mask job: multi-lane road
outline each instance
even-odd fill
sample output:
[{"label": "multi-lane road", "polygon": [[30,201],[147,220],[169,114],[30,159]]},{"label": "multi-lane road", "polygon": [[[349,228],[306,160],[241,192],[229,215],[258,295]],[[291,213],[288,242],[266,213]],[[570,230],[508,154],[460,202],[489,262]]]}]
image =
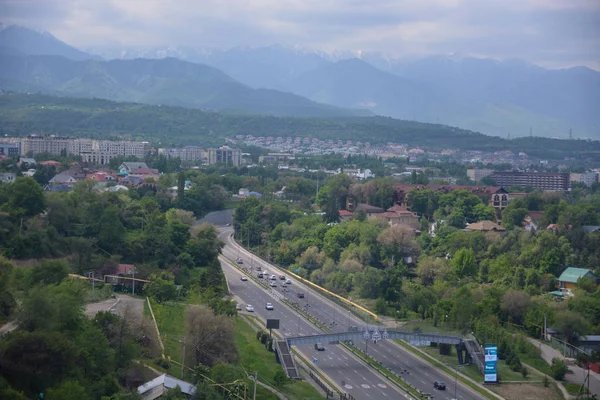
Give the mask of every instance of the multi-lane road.
[{"label": "multi-lane road", "polygon": [[[366,324],[351,313],[307,286],[295,280],[285,288],[281,286],[278,278],[277,296],[270,295],[262,287],[251,281],[244,282],[240,280],[241,272],[226,263],[222,263],[231,291],[245,302],[253,305],[261,317],[280,318],[281,333],[289,337],[322,333],[294,312],[275,300],[279,296],[284,296],[293,302],[297,302],[301,308],[334,331],[341,332],[348,331],[350,326],[362,327]],[[403,398],[389,382],[385,381],[340,347],[328,344],[325,352],[316,352],[313,346],[299,346],[299,350],[310,359],[317,358],[319,367],[339,386],[345,384],[344,390],[358,399],[371,399],[377,396],[392,398]],[[404,379],[419,390],[434,395],[435,399],[452,400],[455,396],[455,379],[414,355],[391,340],[379,340],[376,345],[371,340],[368,346],[368,354],[392,371],[402,374]],[[239,256],[244,262],[244,267],[249,269],[248,273],[257,274],[256,267],[260,266],[263,272],[268,271],[278,276],[286,272],[252,255],[233,241],[231,228],[221,228],[220,238],[226,243],[222,253],[227,259],[236,260]],[[458,382],[456,389],[456,398],[460,400],[471,400],[482,399],[481,395]],[[434,381],[444,381],[447,385],[446,391],[439,391],[433,388]],[[275,303],[275,311],[265,311],[266,302]],[[365,351],[365,342],[362,340],[361,349]],[[304,294],[304,298],[297,297],[300,292]]]}]

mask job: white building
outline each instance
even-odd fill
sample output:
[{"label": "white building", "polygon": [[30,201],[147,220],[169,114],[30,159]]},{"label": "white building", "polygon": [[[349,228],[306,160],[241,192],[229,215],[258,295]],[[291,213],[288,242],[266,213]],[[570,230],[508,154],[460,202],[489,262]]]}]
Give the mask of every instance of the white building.
[{"label": "white building", "polygon": [[206,152],[203,148],[195,146],[188,146],[181,148],[162,148],[158,149],[158,154],[163,155],[169,158],[179,158],[183,161],[188,161],[192,162],[197,161],[201,161],[207,158]]},{"label": "white building", "polygon": [[237,149],[230,148],[229,146],[223,146],[219,148],[212,148],[208,150],[208,160],[210,165],[217,164],[222,164],[236,167],[240,165],[241,161],[241,150]]},{"label": "white building", "polygon": [[588,187],[593,185],[594,183],[598,183],[598,173],[593,171],[592,172],[578,173],[571,173],[570,176],[570,181],[572,182],[576,182],[581,183]]},{"label": "white building", "polygon": [[478,182],[485,177],[490,176],[493,172],[493,170],[487,169],[467,169],[467,175],[469,179],[475,182]]},{"label": "white building", "polygon": [[73,139],[66,137],[53,136],[29,136],[22,138],[21,147],[22,154],[26,155],[30,154],[49,153],[59,155],[68,151],[69,142],[73,140]]}]

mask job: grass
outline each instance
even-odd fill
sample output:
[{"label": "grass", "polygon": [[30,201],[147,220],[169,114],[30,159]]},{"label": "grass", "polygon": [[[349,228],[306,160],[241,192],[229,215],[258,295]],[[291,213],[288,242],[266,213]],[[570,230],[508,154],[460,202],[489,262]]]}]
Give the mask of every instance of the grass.
[{"label": "grass", "polygon": [[412,332],[418,329],[422,332],[433,332],[453,334],[457,335],[462,336],[461,332],[454,329],[449,326],[445,326],[444,324],[439,324],[435,327],[430,321],[411,321],[400,326],[399,330],[406,332]]},{"label": "grass", "polygon": [[[235,337],[236,343],[240,356],[240,363],[249,374],[258,371],[259,380],[271,386],[275,387],[274,380],[275,373],[283,368],[275,359],[275,354],[270,352],[257,340],[255,331],[243,318],[237,317],[235,323]],[[323,399],[323,397],[313,386],[306,382],[296,381],[292,381],[277,389],[285,394],[291,399],[303,400],[314,399]],[[257,398],[267,398],[265,397],[259,397],[257,393]]]},{"label": "grass", "polygon": [[542,360],[541,356],[533,357],[527,354],[517,352],[518,357],[522,362],[527,364],[541,372],[547,375],[552,376],[550,369],[550,365],[543,359]]},{"label": "grass", "polygon": [[165,349],[165,355],[178,362],[181,362],[182,345],[178,342],[184,335],[185,327],[185,313],[186,305],[178,303],[158,303],[151,299],[151,304],[157,323]]},{"label": "grass", "polygon": [[[561,383],[565,388],[570,395],[578,395],[580,392],[581,385],[579,384],[573,383],[561,382]],[[584,386],[582,394],[589,394],[588,390]]]}]

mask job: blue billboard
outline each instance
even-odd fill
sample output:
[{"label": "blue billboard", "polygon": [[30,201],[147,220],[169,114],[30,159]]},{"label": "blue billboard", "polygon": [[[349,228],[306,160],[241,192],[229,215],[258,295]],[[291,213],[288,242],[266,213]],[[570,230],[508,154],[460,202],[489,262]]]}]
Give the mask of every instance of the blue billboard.
[{"label": "blue billboard", "polygon": [[484,376],[484,383],[493,383],[497,382],[497,363],[498,359],[497,354],[497,345],[484,345],[484,356],[485,360],[484,367],[485,365]]}]

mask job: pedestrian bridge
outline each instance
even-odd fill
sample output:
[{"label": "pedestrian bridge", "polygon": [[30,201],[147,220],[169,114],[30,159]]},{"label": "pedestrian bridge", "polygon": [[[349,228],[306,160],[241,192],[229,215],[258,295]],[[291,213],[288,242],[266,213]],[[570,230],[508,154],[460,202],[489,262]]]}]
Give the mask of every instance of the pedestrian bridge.
[{"label": "pedestrian bridge", "polygon": [[352,341],[357,342],[363,340],[400,339],[408,342],[416,346],[428,346],[432,343],[441,343],[453,345],[462,345],[464,339],[459,336],[447,335],[432,333],[403,332],[401,331],[370,328],[372,329],[359,330],[339,333],[333,333],[294,337],[288,337],[287,341],[290,346],[295,345],[299,345],[321,343],[329,343],[336,344],[343,341]]}]

